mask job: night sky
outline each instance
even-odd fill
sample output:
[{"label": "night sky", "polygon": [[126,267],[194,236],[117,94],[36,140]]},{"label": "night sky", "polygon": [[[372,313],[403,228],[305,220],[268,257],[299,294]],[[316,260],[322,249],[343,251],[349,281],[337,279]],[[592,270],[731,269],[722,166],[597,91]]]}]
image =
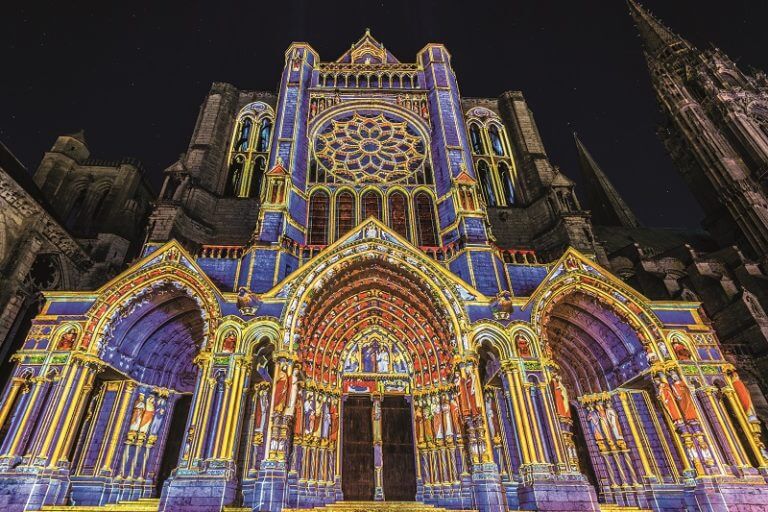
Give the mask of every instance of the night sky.
[{"label": "night sky", "polygon": [[[285,48],[294,40],[308,41],[326,62],[334,60],[370,27],[373,35],[402,61],[414,62],[416,52],[428,42],[443,42],[451,51],[462,95],[495,97],[505,90],[522,90],[533,111],[551,159],[578,181],[579,171],[571,133],[575,130],[644,223],[655,226],[698,226],[702,214],[679,177],[655,133],[659,116],[636,31],[623,0],[525,0],[448,2],[440,1],[313,1],[280,0],[243,2],[205,1],[116,2],[6,2],[0,21],[2,76],[0,102],[0,138],[29,169],[34,169],[57,135],[84,129],[93,156],[101,158],[135,157],[144,162],[153,182],[187,147],[199,107],[212,82],[225,81],[243,89],[274,90],[282,68]],[[768,70],[768,36],[764,23],[768,16],[766,0],[646,0],[645,4],[669,26],[699,47],[716,44],[743,66]]]}]

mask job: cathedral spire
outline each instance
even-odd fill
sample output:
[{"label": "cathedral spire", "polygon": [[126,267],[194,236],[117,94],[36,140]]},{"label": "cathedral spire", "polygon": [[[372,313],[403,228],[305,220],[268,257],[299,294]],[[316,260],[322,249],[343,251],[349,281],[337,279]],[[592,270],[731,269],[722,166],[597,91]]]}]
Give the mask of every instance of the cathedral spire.
[{"label": "cathedral spire", "polygon": [[654,56],[667,47],[680,46],[691,49],[691,45],[684,39],[673,32],[635,0],[627,0],[630,12],[641,37],[643,46],[646,51],[649,55]]},{"label": "cathedral spire", "polygon": [[587,185],[587,193],[595,224],[612,225],[627,227],[639,227],[640,224],[635,215],[614,187],[575,133],[574,137],[578,154],[581,171]]}]

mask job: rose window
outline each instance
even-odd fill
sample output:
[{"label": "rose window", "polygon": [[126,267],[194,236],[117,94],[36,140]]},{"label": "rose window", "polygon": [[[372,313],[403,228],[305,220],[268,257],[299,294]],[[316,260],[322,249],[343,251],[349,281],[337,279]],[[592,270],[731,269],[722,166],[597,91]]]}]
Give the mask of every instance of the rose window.
[{"label": "rose window", "polygon": [[339,179],[343,181],[358,183],[372,183],[395,182],[405,179],[421,168],[425,159],[425,145],[423,140],[413,128],[405,121],[381,114],[362,114],[356,112],[350,116],[333,120],[322,131],[315,141],[315,154],[320,165]]}]

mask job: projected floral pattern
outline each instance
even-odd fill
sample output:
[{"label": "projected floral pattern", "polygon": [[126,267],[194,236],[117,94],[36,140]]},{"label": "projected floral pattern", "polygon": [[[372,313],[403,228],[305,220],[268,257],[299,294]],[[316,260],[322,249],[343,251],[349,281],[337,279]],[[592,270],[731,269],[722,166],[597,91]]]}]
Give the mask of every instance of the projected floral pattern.
[{"label": "projected floral pattern", "polygon": [[383,114],[369,115],[356,112],[350,116],[340,119],[332,120],[315,140],[315,152],[318,162],[328,171],[343,181],[358,183],[379,183],[400,181],[408,177],[421,167],[425,159],[425,145],[423,140],[407,122],[393,119]]}]

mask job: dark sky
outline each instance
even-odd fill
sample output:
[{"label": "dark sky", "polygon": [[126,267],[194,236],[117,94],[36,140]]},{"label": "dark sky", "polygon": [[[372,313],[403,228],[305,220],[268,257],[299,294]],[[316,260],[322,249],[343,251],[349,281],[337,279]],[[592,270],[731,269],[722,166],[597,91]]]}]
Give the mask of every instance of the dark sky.
[{"label": "dark sky", "polygon": [[[161,1],[147,2],[7,2],[0,17],[2,72],[0,87],[0,138],[32,170],[57,136],[84,128],[93,156],[104,158],[131,156],[141,159],[155,180],[186,148],[200,104],[213,81],[228,81],[243,89],[274,90],[282,67],[284,51],[292,40],[307,40],[326,61],[334,60],[368,28],[402,61],[414,61],[416,52],[428,41],[444,42],[451,52],[463,96],[496,96],[508,89],[522,90],[533,110],[551,159],[573,178],[579,176],[572,136],[574,129],[643,221],[654,226],[697,226],[702,214],[680,179],[655,134],[658,113],[636,32],[623,0],[522,0],[449,2],[445,1],[283,1]],[[645,4],[669,26],[701,48],[713,42],[741,64],[768,70],[768,36],[764,23],[768,16],[766,0],[646,0]]]}]

